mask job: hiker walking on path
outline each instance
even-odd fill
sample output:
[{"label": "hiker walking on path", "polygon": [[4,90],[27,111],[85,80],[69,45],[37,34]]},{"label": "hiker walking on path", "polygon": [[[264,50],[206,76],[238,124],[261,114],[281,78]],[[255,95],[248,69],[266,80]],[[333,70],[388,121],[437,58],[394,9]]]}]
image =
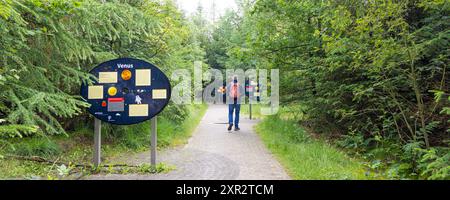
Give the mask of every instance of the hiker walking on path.
[{"label": "hiker walking on path", "polygon": [[[228,87],[227,90],[229,96],[227,101],[229,109],[228,114],[229,122],[228,131],[231,131],[234,124],[234,128],[235,132],[240,130],[239,126],[239,122],[241,102],[240,95],[242,94],[241,90],[242,92],[241,86],[238,81],[238,80],[237,76],[233,77],[233,80]],[[233,119],[233,113],[235,113],[234,120]]]}]

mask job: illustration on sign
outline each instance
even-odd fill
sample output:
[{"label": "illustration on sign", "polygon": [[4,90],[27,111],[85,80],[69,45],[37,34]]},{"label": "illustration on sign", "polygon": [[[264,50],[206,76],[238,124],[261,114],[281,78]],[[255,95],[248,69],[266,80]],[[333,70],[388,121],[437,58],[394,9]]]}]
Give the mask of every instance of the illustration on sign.
[{"label": "illustration on sign", "polygon": [[147,62],[141,60],[129,58],[123,58],[109,61],[101,64],[89,72],[97,78],[90,84],[83,84],[81,88],[81,95],[91,106],[88,110],[92,115],[98,119],[112,124],[125,125],[136,124],[151,119],[162,111],[169,102],[171,94],[171,86],[168,77],[159,69],[155,66]]},{"label": "illustration on sign", "polygon": [[135,102],[137,104],[142,104],[142,98],[138,95],[136,95]]}]

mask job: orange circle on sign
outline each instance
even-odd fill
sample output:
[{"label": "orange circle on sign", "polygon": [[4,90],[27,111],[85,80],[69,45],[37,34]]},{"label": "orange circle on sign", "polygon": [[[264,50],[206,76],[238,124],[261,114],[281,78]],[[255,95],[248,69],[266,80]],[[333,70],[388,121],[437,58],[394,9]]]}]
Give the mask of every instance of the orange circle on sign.
[{"label": "orange circle on sign", "polygon": [[131,71],[127,69],[126,68],[123,72],[122,70],[121,77],[122,79],[126,81],[131,79],[132,75]]}]

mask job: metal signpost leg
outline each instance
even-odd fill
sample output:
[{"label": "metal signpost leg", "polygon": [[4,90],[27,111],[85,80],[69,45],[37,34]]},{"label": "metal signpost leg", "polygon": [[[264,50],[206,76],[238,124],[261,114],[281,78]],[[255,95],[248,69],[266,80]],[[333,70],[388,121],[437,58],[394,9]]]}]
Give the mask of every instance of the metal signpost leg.
[{"label": "metal signpost leg", "polygon": [[156,165],[156,161],[157,145],[157,118],[156,116],[151,119],[151,165],[154,166]]},{"label": "metal signpost leg", "polygon": [[101,122],[99,119],[95,118],[94,129],[95,134],[94,135],[94,166],[97,167],[100,165],[101,161]]},{"label": "metal signpost leg", "polygon": [[250,120],[252,120],[252,105],[250,102],[249,106]]}]

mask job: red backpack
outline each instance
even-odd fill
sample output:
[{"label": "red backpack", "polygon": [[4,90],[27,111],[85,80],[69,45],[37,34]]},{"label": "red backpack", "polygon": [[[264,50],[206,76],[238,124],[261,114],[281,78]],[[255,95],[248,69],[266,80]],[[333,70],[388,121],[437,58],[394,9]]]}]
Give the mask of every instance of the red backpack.
[{"label": "red backpack", "polygon": [[234,98],[238,98],[239,96],[239,84],[237,83],[235,84],[234,82],[233,84],[230,88],[230,97]]}]

